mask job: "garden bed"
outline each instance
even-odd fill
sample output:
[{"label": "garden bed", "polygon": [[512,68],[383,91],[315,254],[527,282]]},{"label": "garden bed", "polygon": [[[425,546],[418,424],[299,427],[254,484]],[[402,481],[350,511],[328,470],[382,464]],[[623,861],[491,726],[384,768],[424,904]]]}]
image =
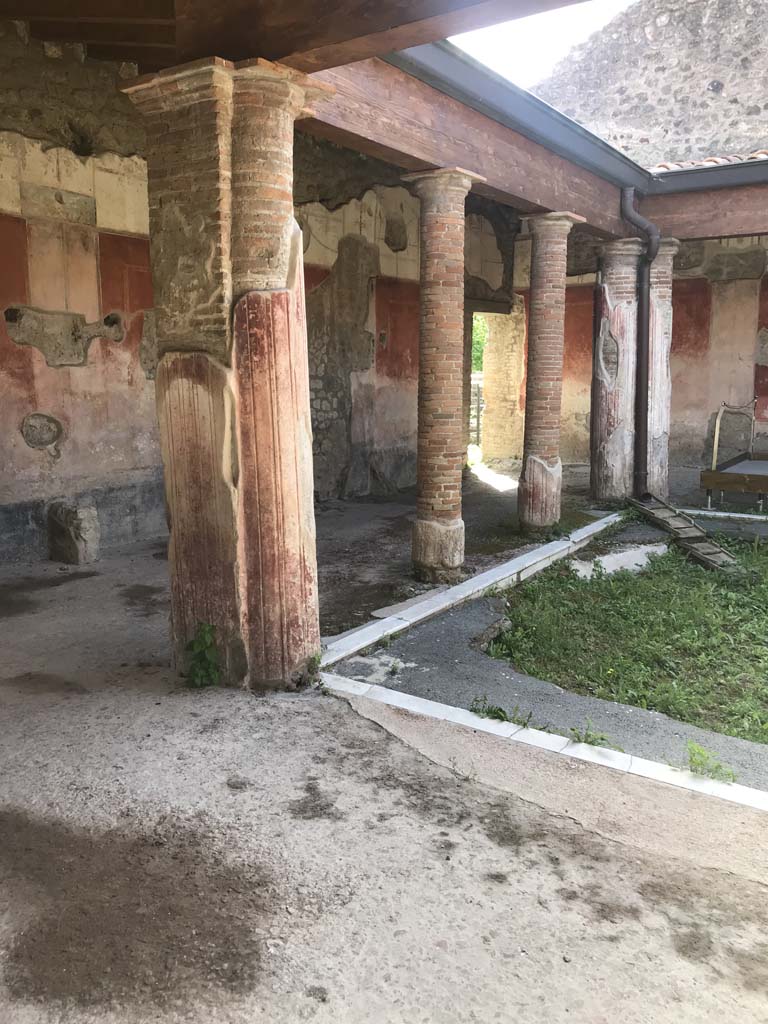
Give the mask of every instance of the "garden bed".
[{"label": "garden bed", "polygon": [[742,541],[728,544],[749,572],[743,580],[692,565],[677,549],[652,558],[640,573],[622,571],[608,575],[598,569],[590,578],[580,578],[570,564],[559,564],[506,594],[505,626],[487,648],[491,655],[509,660],[518,671],[549,681],[573,692],[658,711],[684,722],[748,740],[768,743],[768,544]]}]

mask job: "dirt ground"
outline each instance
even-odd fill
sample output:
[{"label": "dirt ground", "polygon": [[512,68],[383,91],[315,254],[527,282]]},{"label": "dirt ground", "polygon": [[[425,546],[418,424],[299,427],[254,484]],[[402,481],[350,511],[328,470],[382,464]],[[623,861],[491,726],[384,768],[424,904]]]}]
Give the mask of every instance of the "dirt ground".
[{"label": "dirt ground", "polygon": [[[415,518],[416,494],[415,489],[382,499],[339,500],[323,502],[316,509],[321,621],[321,634],[327,638],[368,622],[373,611],[411,598],[431,588],[414,580],[411,563],[411,530]],[[498,466],[499,478],[491,483],[470,473],[465,474],[463,493],[463,513],[466,535],[465,573],[471,575],[489,568],[530,544],[530,539],[520,535],[517,517],[517,478],[519,464]],[[586,479],[582,466],[567,473],[563,529],[571,529],[591,520],[583,511],[588,505]]]},{"label": "dirt ground", "polygon": [[401,713],[384,728],[337,699],[317,693],[264,699],[240,691],[180,689],[168,666],[164,564],[149,551],[78,572],[48,566],[4,576],[0,696],[0,1020],[15,1024],[289,1024],[304,1020],[342,1024],[432,1024],[499,1021],[598,1024],[624,1019],[639,1023],[764,1022],[768,981],[768,901],[764,815],[689,793],[680,792],[583,763],[566,769],[554,754],[513,752],[505,741],[438,723],[443,731]]}]

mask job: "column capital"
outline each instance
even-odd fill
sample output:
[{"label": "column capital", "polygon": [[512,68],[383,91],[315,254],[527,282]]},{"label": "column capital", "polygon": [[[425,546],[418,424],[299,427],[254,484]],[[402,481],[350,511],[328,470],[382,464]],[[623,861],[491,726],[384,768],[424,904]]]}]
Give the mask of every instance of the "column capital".
[{"label": "column capital", "polygon": [[138,107],[152,106],[160,98],[160,108],[179,106],[190,99],[190,93],[206,80],[226,79],[230,80],[282,83],[286,86],[285,93],[286,101],[295,103],[297,113],[314,101],[331,95],[336,91],[332,86],[319,82],[303,72],[260,58],[235,63],[218,57],[208,57],[172,67],[136,78],[124,84],[121,88]]},{"label": "column capital", "polygon": [[530,231],[534,236],[549,234],[567,235],[573,226],[586,222],[586,218],[570,212],[550,212],[548,213],[530,215],[527,219]]},{"label": "column capital", "polygon": [[461,191],[466,195],[470,190],[474,182],[486,182],[486,178],[473,172],[457,167],[448,167],[410,173],[403,176],[402,180],[413,185],[418,195],[432,195],[450,191]]},{"label": "column capital", "polygon": [[662,238],[659,245],[659,257],[674,258],[680,247],[680,243],[678,239],[670,237],[666,238]]},{"label": "column capital", "polygon": [[335,88],[319,81],[304,73],[284,65],[261,58],[255,58],[235,63],[232,67],[231,75],[241,89],[252,83],[260,87],[267,83],[285,86],[284,95],[296,117],[303,111],[308,114],[311,106],[315,101],[331,96],[336,92]]},{"label": "column capital", "polygon": [[641,239],[636,237],[613,240],[604,244],[600,250],[603,257],[618,261],[620,260],[632,263],[638,261],[644,252],[647,244]]}]

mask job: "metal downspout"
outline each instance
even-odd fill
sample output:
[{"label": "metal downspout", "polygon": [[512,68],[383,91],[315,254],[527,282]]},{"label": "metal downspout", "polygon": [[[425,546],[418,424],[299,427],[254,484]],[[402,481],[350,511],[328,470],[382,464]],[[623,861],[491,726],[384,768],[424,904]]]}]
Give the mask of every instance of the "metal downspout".
[{"label": "metal downspout", "polygon": [[638,297],[636,362],[634,469],[634,492],[636,498],[641,499],[648,493],[648,433],[650,334],[650,267],[658,253],[661,235],[658,227],[637,212],[634,205],[635,189],[631,187],[621,190],[621,217],[644,234],[647,241],[646,250],[638,265],[637,293]]}]

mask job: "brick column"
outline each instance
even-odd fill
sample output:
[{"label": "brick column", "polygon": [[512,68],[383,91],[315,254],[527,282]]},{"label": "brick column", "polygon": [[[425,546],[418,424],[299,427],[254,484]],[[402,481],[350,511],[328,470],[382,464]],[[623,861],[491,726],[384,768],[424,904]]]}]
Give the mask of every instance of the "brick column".
[{"label": "brick column", "polygon": [[214,626],[223,682],[262,689],[296,686],[319,645],[306,327],[304,312],[301,233],[293,219],[293,121],[317,90],[304,75],[260,59],[235,65],[214,57],[140,79],[125,88],[146,118],[150,212],[150,241],[157,316],[158,364],[156,387],[171,535],[169,551],[173,637],[179,669],[189,665],[188,643],[204,624]]},{"label": "brick column", "polygon": [[648,440],[648,488],[651,493],[666,498],[669,492],[669,437],[671,417],[671,380],[670,357],[672,330],[672,297],[673,259],[679,248],[679,243],[676,239],[668,238],[661,241],[658,254],[650,268],[650,291],[649,389]]},{"label": "brick column", "polygon": [[431,581],[456,579],[464,559],[464,525],[461,515],[462,470],[465,456],[464,405],[464,262],[465,198],[476,176],[456,168],[414,174],[405,177],[413,183],[420,200],[421,271],[417,465],[418,482],[417,517],[413,532],[412,555],[416,576]]},{"label": "brick column", "polygon": [[646,245],[639,239],[631,238],[608,243],[602,250],[603,269],[601,293],[601,316],[599,334],[594,343],[591,409],[591,493],[596,500],[628,498],[633,494],[635,387],[637,334],[637,271]]},{"label": "brick column", "polygon": [[474,315],[472,310],[465,308],[463,326],[464,351],[463,358],[463,407],[464,453],[463,462],[464,468],[468,467],[468,447],[472,442],[470,426],[471,420],[472,385],[472,342]]},{"label": "brick column", "polygon": [[532,235],[529,329],[523,464],[519,487],[518,504],[520,521],[523,526],[542,527],[556,523],[560,517],[562,474],[560,455],[560,439],[567,248],[567,238],[572,226],[584,219],[569,213],[550,213],[529,218]]}]

